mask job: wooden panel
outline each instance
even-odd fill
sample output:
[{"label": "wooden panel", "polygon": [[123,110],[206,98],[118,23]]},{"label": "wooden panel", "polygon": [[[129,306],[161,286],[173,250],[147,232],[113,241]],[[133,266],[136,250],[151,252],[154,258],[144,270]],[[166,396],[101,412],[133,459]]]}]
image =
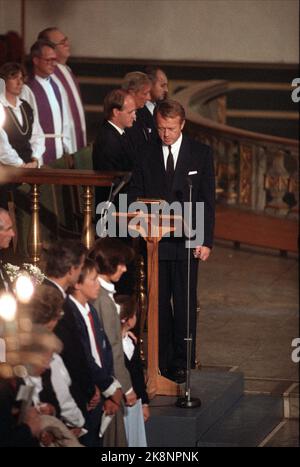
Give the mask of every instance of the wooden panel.
[{"label": "wooden panel", "polygon": [[240,210],[236,208],[231,208],[224,206],[217,207],[216,219],[215,238],[234,241],[254,246],[269,248],[290,252],[298,252],[298,224],[295,220],[283,218],[277,218]]}]

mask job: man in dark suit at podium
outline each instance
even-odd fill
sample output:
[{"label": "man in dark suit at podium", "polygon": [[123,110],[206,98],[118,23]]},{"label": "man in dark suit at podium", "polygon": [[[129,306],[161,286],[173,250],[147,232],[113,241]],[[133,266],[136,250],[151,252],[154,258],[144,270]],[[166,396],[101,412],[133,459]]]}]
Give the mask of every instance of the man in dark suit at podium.
[{"label": "man in dark suit at podium", "polygon": [[[189,333],[192,337],[191,368],[195,367],[196,308],[197,304],[197,279],[198,259],[205,261],[210,256],[213,240],[215,188],[215,182],[212,152],[210,147],[188,138],[181,133],[185,123],[185,113],[183,108],[177,101],[165,100],[158,104],[155,110],[155,115],[158,132],[161,140],[159,144],[148,145],[134,172],[130,192],[130,201],[140,197],[166,200],[169,204],[176,201],[182,204],[189,201],[189,185],[192,185],[192,218],[194,223],[196,216],[196,202],[204,202],[204,239],[202,244],[195,244],[191,257],[190,282],[189,292],[187,282],[188,270],[188,250],[184,236],[162,239],[159,244],[159,365],[162,374],[180,383],[185,380],[186,359],[187,313],[187,294],[189,293],[190,303],[190,326]],[[203,222],[198,228],[203,228]]]},{"label": "man in dark suit at podium", "polygon": [[[4,209],[0,207],[0,250],[8,248],[12,238],[15,236],[15,231],[14,233],[12,221],[8,212]],[[2,265],[1,258],[0,259],[0,293],[4,291],[12,291],[10,281]]]}]

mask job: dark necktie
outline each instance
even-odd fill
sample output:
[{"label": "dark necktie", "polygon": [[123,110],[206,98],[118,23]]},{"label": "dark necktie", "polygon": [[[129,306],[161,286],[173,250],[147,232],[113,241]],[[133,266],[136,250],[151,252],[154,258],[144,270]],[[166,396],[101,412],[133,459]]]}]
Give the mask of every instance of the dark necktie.
[{"label": "dark necktie", "polygon": [[174,173],[174,160],[173,155],[171,150],[171,146],[168,146],[169,152],[167,159],[166,170],[167,179],[168,189],[170,190],[172,186],[173,179]]}]

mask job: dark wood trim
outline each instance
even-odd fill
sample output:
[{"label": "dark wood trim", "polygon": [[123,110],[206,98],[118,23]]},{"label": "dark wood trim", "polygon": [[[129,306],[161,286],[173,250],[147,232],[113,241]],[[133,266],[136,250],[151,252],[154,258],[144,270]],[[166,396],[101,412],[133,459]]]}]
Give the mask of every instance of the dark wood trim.
[{"label": "dark wood trim", "polygon": [[215,61],[170,60],[153,58],[149,59],[123,58],[108,58],[86,57],[71,57],[69,62],[78,63],[109,64],[126,64],[130,65],[135,64],[139,64],[145,66],[151,65],[153,64],[161,66],[188,66],[202,68],[210,67],[223,68],[246,68],[253,69],[257,68],[264,69],[271,69],[273,68],[285,70],[294,69],[298,67],[298,63],[269,63],[255,62]]},{"label": "dark wood trim", "polygon": [[124,177],[128,172],[102,172],[90,170],[51,169],[47,168],[35,169],[27,169],[6,167],[1,170],[1,179],[2,183],[24,183],[42,185],[42,184],[65,185],[96,186],[110,186],[113,180],[117,177]]},{"label": "dark wood trim", "polygon": [[231,241],[237,243],[282,251],[296,253],[298,252],[298,223],[296,220],[267,216],[262,213],[256,213],[222,205],[218,205],[216,213],[215,239]]}]

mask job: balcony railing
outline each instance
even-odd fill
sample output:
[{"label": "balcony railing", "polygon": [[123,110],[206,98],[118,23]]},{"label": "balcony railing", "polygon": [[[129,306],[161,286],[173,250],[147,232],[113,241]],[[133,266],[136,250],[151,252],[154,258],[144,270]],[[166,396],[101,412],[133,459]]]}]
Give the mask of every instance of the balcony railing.
[{"label": "balcony railing", "polygon": [[[11,183],[20,184],[25,183],[30,185],[31,211],[31,219],[30,228],[28,234],[28,251],[30,260],[34,264],[39,263],[42,247],[41,228],[39,212],[40,210],[40,187],[44,185],[82,187],[83,220],[81,238],[88,249],[92,246],[95,240],[95,235],[93,221],[93,187],[97,186],[106,187],[111,186],[112,181],[117,177],[122,177],[127,174],[124,172],[99,172],[91,170],[59,169],[51,169],[47,168],[35,169],[26,169],[6,167],[1,167],[0,183]],[[19,231],[19,235],[25,233]]]},{"label": "balcony railing", "polygon": [[298,216],[298,209],[299,186],[298,182],[299,172],[299,141],[244,130],[226,125],[226,95],[232,88],[227,81],[212,80],[191,86],[175,94],[175,98],[185,107],[187,115],[186,130],[193,138],[212,146],[214,152],[219,200],[227,204],[280,216]]}]

